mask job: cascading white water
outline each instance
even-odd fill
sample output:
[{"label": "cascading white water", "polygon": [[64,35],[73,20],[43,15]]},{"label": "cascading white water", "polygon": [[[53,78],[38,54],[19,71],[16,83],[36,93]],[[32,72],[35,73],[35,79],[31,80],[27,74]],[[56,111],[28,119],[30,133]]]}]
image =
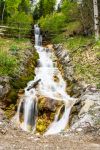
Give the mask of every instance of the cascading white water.
[{"label": "cascading white water", "polygon": [[57,9],[61,6],[62,0],[56,0],[55,10],[59,10]]},{"label": "cascading white water", "polygon": [[[24,129],[25,131],[29,131],[31,127],[32,131],[34,129],[36,125],[36,121],[38,117],[37,114],[38,113],[37,108],[37,104],[38,100],[37,95],[45,96],[46,97],[51,98],[54,100],[63,101],[65,105],[64,113],[63,114],[60,120],[56,119],[58,118],[60,112],[57,113],[53,122],[49,127],[46,132],[45,135],[56,134],[64,130],[68,122],[69,118],[70,111],[75,101],[75,99],[71,98],[66,92],[66,84],[62,77],[60,72],[53,61],[54,57],[54,55],[52,51],[50,49],[39,46],[42,44],[40,32],[40,28],[36,25],[34,26],[35,34],[35,47],[39,55],[39,67],[36,68],[35,73],[36,75],[34,80],[29,82],[26,88],[25,89],[25,93],[19,105],[17,115],[16,113],[17,120],[23,130]],[[23,116],[24,114],[22,121],[20,118],[21,108],[23,104],[23,112],[24,110]],[[39,81],[37,88],[30,88],[36,81]],[[58,79],[58,81],[53,80],[55,75]]]}]

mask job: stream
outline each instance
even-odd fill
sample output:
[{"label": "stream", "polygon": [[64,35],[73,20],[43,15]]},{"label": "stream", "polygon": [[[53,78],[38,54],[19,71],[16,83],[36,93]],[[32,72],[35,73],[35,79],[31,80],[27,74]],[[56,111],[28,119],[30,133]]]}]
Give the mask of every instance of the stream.
[{"label": "stream", "polygon": [[[34,26],[35,38],[35,47],[39,55],[39,61],[38,59],[39,64],[37,68],[35,69],[35,73],[36,75],[34,80],[29,82],[27,85],[26,89],[25,87],[25,92],[23,96],[20,100],[16,116],[15,115],[16,121],[21,128],[26,131],[30,131],[30,128],[33,133],[36,129],[36,124],[38,117],[38,106],[37,108],[38,100],[38,95],[44,96],[48,98],[50,98],[54,100],[63,101],[64,105],[65,105],[64,110],[64,111],[61,118],[59,119],[58,119],[60,111],[60,108],[56,115],[53,121],[49,126],[44,134],[46,135],[55,134],[56,134],[64,130],[68,123],[69,119],[70,112],[72,107],[75,102],[75,99],[69,96],[66,92],[66,83],[63,79],[61,73],[57,67],[57,65],[54,61],[55,57],[53,51],[50,49],[42,46],[42,35],[40,35],[40,29],[38,25],[36,25]],[[57,81],[53,80],[55,75],[58,79]],[[36,86],[33,85],[37,84],[36,85]],[[23,120],[22,118],[23,115]],[[22,117],[21,115],[22,113]]]}]

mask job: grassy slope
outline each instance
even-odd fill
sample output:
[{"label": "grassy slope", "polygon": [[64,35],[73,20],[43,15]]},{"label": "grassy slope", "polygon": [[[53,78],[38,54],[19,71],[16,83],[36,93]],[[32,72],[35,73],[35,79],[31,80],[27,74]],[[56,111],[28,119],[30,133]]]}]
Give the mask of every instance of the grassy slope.
[{"label": "grassy slope", "polygon": [[72,61],[74,65],[74,76],[76,80],[83,80],[87,83],[98,86],[96,87],[99,88],[100,88],[100,55],[100,39],[96,44],[93,37],[87,37],[76,35],[75,35],[72,37],[65,36],[69,34],[66,31],[59,34],[52,38],[52,42],[55,43],[63,43],[64,47],[68,50],[72,58]]},{"label": "grassy slope", "polygon": [[[6,105],[5,112],[6,116],[9,118],[10,118],[14,115],[16,108],[16,104],[18,97],[18,93],[19,89],[23,89],[30,80],[34,79],[35,73],[35,68],[37,63],[38,55],[34,50],[32,45],[29,39],[20,39],[20,40],[13,38],[0,38],[0,76],[7,76],[11,77],[10,84],[11,89],[7,95],[6,101],[4,101],[5,105]],[[20,72],[21,66],[23,70],[24,68],[24,72]]]},{"label": "grassy slope", "polygon": [[24,53],[27,48],[32,48],[32,46],[29,40],[30,39],[20,39],[20,40],[12,38],[8,39],[10,38],[0,38],[0,75],[10,75],[16,73],[17,73],[18,68],[19,64],[19,58],[20,60],[23,53]]},{"label": "grassy slope", "polygon": [[5,75],[11,75],[17,73],[17,71],[19,64],[19,57],[20,59],[22,54],[27,48],[32,47],[31,43],[30,43],[29,39],[19,39],[21,40],[10,38],[11,39],[7,38],[0,38],[0,76]]}]

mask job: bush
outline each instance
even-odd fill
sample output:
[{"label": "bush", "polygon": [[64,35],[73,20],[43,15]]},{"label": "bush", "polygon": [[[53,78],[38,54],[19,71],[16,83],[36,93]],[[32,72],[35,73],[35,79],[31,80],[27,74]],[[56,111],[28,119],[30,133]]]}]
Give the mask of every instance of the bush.
[{"label": "bush", "polygon": [[55,32],[57,33],[60,32],[61,28],[64,27],[65,23],[65,16],[61,13],[55,13],[52,15],[48,15],[44,18],[42,17],[39,21],[39,23],[41,27],[44,31]]},{"label": "bush", "polygon": [[77,2],[73,2],[72,0],[72,2],[69,0],[64,0],[62,6],[62,10],[61,8],[62,13],[66,16],[66,21],[69,22],[75,20],[78,16],[78,9]]},{"label": "bush", "polygon": [[20,38],[20,36],[24,37],[25,35],[29,34],[30,30],[31,31],[32,17],[31,15],[27,15],[23,12],[16,12],[15,16],[14,14],[10,19],[9,17],[9,23],[8,21],[9,26],[10,26],[12,27],[7,30],[8,33],[13,35],[14,36],[19,36]]}]

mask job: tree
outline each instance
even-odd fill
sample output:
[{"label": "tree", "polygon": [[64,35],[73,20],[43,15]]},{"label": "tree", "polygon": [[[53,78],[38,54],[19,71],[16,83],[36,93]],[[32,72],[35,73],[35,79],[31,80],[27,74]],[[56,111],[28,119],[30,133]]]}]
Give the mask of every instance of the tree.
[{"label": "tree", "polygon": [[53,13],[55,6],[55,4],[56,0],[40,0],[36,7],[35,8],[33,13],[33,17],[36,21],[37,20],[43,16],[44,17],[46,17],[46,15]]},{"label": "tree", "polygon": [[62,6],[61,10],[62,12],[66,17],[66,22],[69,22],[75,20],[78,16],[78,11],[77,2],[75,1],[67,0],[63,0]]},{"label": "tree", "polygon": [[18,8],[20,12],[25,12],[27,15],[30,11],[31,5],[30,6],[30,1],[28,0],[21,0],[20,4],[19,4]]},{"label": "tree", "polygon": [[95,39],[98,40],[99,38],[99,17],[98,4],[97,0],[93,0],[94,14],[94,27],[95,35]]}]

